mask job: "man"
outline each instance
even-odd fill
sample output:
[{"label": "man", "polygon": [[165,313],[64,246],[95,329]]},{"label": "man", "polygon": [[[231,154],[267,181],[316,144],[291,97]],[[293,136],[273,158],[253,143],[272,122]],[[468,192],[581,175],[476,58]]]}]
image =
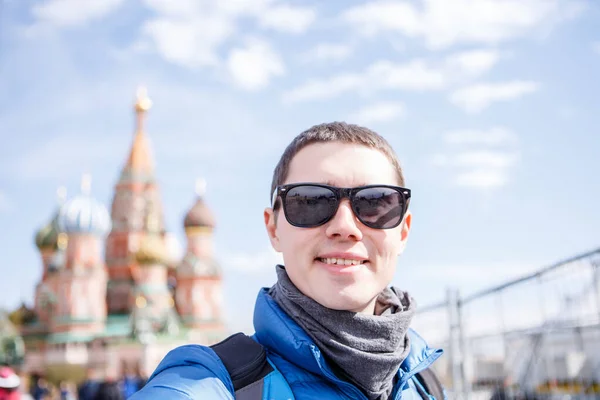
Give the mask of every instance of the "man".
[{"label": "man", "polygon": [[[277,284],[259,293],[255,309],[254,322],[256,332],[253,339],[265,348],[268,362],[261,364],[252,360],[233,374],[231,360],[223,361],[224,352],[217,346],[211,348],[193,345],[175,349],[166,356],[143,389],[132,399],[231,399],[235,398],[296,399],[428,399],[426,386],[415,374],[428,368],[440,355],[441,351],[428,348],[425,342],[408,327],[415,310],[415,303],[407,293],[388,287],[395,273],[397,258],[403,251],[411,228],[412,216],[408,210],[410,190],[405,188],[403,173],[395,153],[385,139],[369,129],[344,123],[330,123],[315,126],[297,136],[285,150],[273,174],[271,206],[264,211],[265,226],[273,248],[282,253],[285,266],[277,266]],[[239,383],[245,375],[266,366],[267,370],[260,381]],[[239,348],[231,359],[251,352],[249,344],[246,349]]]},{"label": "man", "polygon": [[78,400],[94,400],[97,392],[101,382],[97,378],[97,374],[95,370],[89,367],[86,371],[86,377],[84,381],[83,381],[78,388]]},{"label": "man", "polygon": [[20,377],[10,368],[6,366],[0,366],[0,400],[21,400],[21,394],[19,389],[21,382]]}]

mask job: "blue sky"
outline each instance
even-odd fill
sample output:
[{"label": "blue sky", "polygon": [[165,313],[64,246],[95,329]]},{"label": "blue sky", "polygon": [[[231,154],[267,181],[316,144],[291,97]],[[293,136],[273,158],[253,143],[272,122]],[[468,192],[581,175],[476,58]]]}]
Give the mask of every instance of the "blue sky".
[{"label": "blue sky", "polygon": [[258,288],[272,284],[277,256],[270,249],[262,222],[262,210],[268,203],[272,170],[286,144],[301,131],[320,122],[339,120],[363,124],[385,135],[399,154],[412,195],[413,229],[405,255],[400,258],[394,284],[411,292],[422,306],[442,299],[449,285],[468,292],[533,270],[566,257],[599,247],[600,149],[600,6],[593,1],[531,0],[318,1],[244,0],[221,2],[202,0],[52,0],[46,1],[0,0],[0,240],[2,251],[0,306],[14,307],[22,300],[31,301],[42,267],[32,239],[37,228],[47,222],[56,205],[56,188],[64,184],[70,196],[78,193],[82,172],[92,174],[92,194],[108,206],[133,136],[132,106],[137,86],[145,85],[153,102],[147,124],[163,198],[168,228],[183,241],[183,216],[193,202],[195,180],[200,176],[207,180],[207,200],[217,216],[216,250],[224,269],[227,319],[233,329],[250,329],[251,311]]}]

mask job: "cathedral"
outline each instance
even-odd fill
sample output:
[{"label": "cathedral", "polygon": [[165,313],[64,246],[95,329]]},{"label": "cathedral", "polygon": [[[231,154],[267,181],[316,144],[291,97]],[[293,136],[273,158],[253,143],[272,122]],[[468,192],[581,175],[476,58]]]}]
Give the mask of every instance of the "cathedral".
[{"label": "cathedral", "polygon": [[203,199],[203,184],[197,184],[197,199],[182,221],[187,239],[187,247],[182,257],[174,257],[170,244],[174,237],[165,228],[162,204],[144,124],[151,103],[144,90],[140,88],[135,105],[136,123],[132,145],[115,186],[110,211],[91,195],[89,176],[83,176],[80,194],[68,199],[60,190],[58,207],[48,223],[36,233],[35,242],[41,257],[41,278],[36,287],[33,316],[21,329],[26,351],[24,365],[26,371],[46,374],[55,379],[80,377],[91,371],[100,376],[118,376],[126,372],[138,372],[147,377],[170,349],[185,343],[213,344],[227,336],[222,317],[222,273],[213,253],[214,216]]}]

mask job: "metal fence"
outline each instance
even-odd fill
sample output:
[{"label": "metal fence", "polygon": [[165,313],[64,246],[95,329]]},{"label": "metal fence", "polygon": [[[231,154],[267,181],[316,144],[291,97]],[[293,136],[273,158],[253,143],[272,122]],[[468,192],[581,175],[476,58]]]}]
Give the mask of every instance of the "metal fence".
[{"label": "metal fence", "polygon": [[413,326],[431,345],[443,348],[447,354],[437,364],[436,369],[447,389],[450,397],[456,399],[502,399],[506,398],[549,399],[600,399],[600,248],[547,267],[527,276],[463,297],[455,290],[449,289],[446,301],[419,310]]}]

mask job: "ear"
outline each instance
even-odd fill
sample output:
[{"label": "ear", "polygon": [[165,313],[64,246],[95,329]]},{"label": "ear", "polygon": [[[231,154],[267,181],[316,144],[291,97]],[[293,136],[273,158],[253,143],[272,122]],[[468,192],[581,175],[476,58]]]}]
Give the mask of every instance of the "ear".
[{"label": "ear", "polygon": [[276,216],[272,208],[266,208],[264,211],[264,219],[265,225],[270,242],[275,251],[280,252],[280,244],[279,239],[277,235],[277,231]]},{"label": "ear", "polygon": [[401,225],[401,244],[399,250],[399,255],[403,253],[404,249],[405,249],[409,234],[411,228],[412,218],[412,213],[409,211],[407,211],[402,224]]}]

